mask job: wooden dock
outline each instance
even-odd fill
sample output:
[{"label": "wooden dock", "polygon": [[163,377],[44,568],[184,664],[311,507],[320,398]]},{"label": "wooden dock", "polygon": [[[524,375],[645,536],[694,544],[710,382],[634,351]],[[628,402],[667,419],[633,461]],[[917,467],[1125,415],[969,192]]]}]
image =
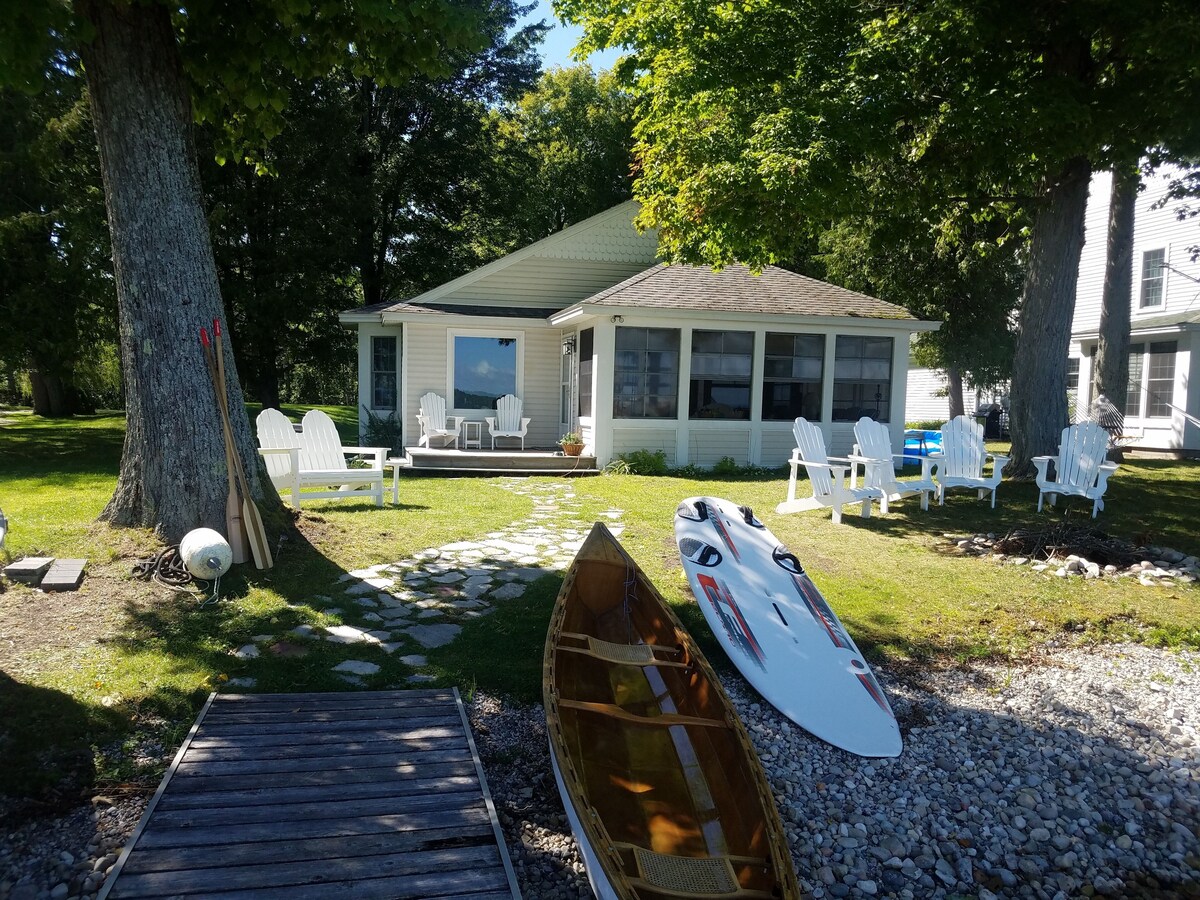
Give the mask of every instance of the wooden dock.
[{"label": "wooden dock", "polygon": [[188,900],[339,900],[397,900],[401,898],[455,898],[459,900],[510,900],[520,896],[461,700],[456,689],[312,694],[211,695],[97,899],[182,897]]}]

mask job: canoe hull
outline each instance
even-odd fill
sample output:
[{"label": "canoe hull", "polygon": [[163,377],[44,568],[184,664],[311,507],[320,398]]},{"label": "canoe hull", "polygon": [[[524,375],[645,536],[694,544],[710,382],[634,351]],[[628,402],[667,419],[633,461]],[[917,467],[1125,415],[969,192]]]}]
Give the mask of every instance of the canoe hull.
[{"label": "canoe hull", "polygon": [[716,677],[677,618],[643,574],[602,524],[597,522],[565,578],[548,628],[543,684],[549,742],[558,786],[597,897],[630,900],[731,895],[748,900],[800,897],[784,833],[769,786],[748,735]]}]

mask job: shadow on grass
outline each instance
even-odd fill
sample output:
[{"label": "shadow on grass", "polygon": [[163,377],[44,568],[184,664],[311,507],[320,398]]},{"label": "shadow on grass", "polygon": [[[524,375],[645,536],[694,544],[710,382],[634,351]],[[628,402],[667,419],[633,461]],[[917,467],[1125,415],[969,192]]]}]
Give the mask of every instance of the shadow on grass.
[{"label": "shadow on grass", "polygon": [[[95,783],[92,744],[115,735],[120,729],[120,715],[104,708],[89,706],[58,690],[25,684],[0,671],[0,794],[25,800],[9,809],[7,819],[14,824],[34,812],[50,812],[77,805]],[[0,825],[5,824],[5,818],[0,817]]]}]

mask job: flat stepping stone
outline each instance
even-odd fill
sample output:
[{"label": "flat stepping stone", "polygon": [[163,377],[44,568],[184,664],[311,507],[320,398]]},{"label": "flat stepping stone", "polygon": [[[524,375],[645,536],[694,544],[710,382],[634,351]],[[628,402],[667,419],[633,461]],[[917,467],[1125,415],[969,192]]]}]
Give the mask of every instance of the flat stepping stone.
[{"label": "flat stepping stone", "polygon": [[410,675],[406,678],[407,682],[412,684],[425,683],[436,681],[436,676],[418,673]]},{"label": "flat stepping stone", "polygon": [[531,582],[537,580],[547,573],[542,568],[534,567],[523,567],[510,570],[514,578],[518,579],[524,582]]},{"label": "flat stepping stone", "polygon": [[523,595],[526,589],[525,585],[513,581],[498,588],[491,593],[491,597],[498,600],[508,600],[515,599]]},{"label": "flat stepping stone", "polygon": [[345,682],[353,686],[360,687],[366,686],[364,680],[359,676],[347,673],[339,673],[339,677]]},{"label": "flat stepping stone", "polygon": [[384,610],[380,614],[381,620],[388,622],[394,622],[400,620],[407,619],[410,614],[410,610],[403,608],[399,609]]},{"label": "flat stepping stone", "polygon": [[444,585],[453,584],[464,580],[466,577],[462,572],[452,571],[435,577],[431,579],[435,583]]},{"label": "flat stepping stone", "polygon": [[225,686],[231,688],[254,688],[257,682],[255,678],[244,676],[230,679]]},{"label": "flat stepping stone", "polygon": [[378,639],[373,637],[367,632],[353,626],[345,625],[338,625],[326,628],[325,640],[330,642],[347,644],[352,643],[377,643]]},{"label": "flat stepping stone", "polygon": [[473,600],[479,598],[484,594],[492,587],[493,583],[489,578],[485,583],[473,586],[463,588],[460,593],[464,597]]},{"label": "flat stepping stone", "polygon": [[359,660],[347,660],[333,667],[333,671],[340,673],[346,673],[359,676],[367,676],[377,674],[381,668],[378,665],[370,662]]},{"label": "flat stepping stone", "polygon": [[368,612],[362,616],[363,620],[374,623],[380,623],[384,621],[383,617],[376,613],[372,612]]},{"label": "flat stepping stone", "polygon": [[345,593],[351,596],[363,595],[376,592],[378,588],[366,581],[362,581],[348,589]]},{"label": "flat stepping stone", "polygon": [[304,638],[317,637],[317,632],[313,625],[304,624],[292,629],[287,633],[296,637]]},{"label": "flat stepping stone", "polygon": [[245,660],[258,658],[260,654],[258,647],[254,644],[247,644],[233,651],[233,655],[237,658]]},{"label": "flat stepping stone", "polygon": [[464,541],[444,545],[440,548],[443,552],[448,551],[454,552],[474,549],[478,546],[474,542]]},{"label": "flat stepping stone", "polygon": [[87,559],[59,559],[55,560],[51,565],[41,581],[40,586],[44,591],[72,591],[78,589],[83,579]]},{"label": "flat stepping stone", "polygon": [[405,646],[404,642],[384,642],[380,645],[382,649],[389,654],[393,654],[396,650],[401,649]]},{"label": "flat stepping stone", "polygon": [[414,625],[403,630],[404,634],[425,648],[430,649],[444,646],[454,641],[461,631],[461,626],[448,623],[436,623],[438,624]]},{"label": "flat stepping stone", "polygon": [[399,658],[402,663],[411,667],[420,668],[427,665],[427,659],[425,656],[416,654],[411,654]]},{"label": "flat stepping stone", "polygon": [[8,579],[34,586],[38,585],[49,568],[56,560],[52,557],[28,557],[4,567],[3,573]]},{"label": "flat stepping stone", "polygon": [[271,641],[275,639],[275,635],[271,634],[262,634],[260,635],[256,635],[251,638],[251,640],[257,643],[263,643],[261,642]]}]

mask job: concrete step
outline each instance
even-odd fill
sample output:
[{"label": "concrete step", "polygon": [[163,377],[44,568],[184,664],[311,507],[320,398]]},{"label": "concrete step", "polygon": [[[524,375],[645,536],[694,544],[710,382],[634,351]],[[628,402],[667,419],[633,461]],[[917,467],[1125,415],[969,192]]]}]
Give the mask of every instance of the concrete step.
[{"label": "concrete step", "polygon": [[404,448],[409,464],[407,468],[411,471],[464,474],[597,474],[595,456],[567,457],[560,452],[531,450],[527,451],[503,451],[412,448]]}]

